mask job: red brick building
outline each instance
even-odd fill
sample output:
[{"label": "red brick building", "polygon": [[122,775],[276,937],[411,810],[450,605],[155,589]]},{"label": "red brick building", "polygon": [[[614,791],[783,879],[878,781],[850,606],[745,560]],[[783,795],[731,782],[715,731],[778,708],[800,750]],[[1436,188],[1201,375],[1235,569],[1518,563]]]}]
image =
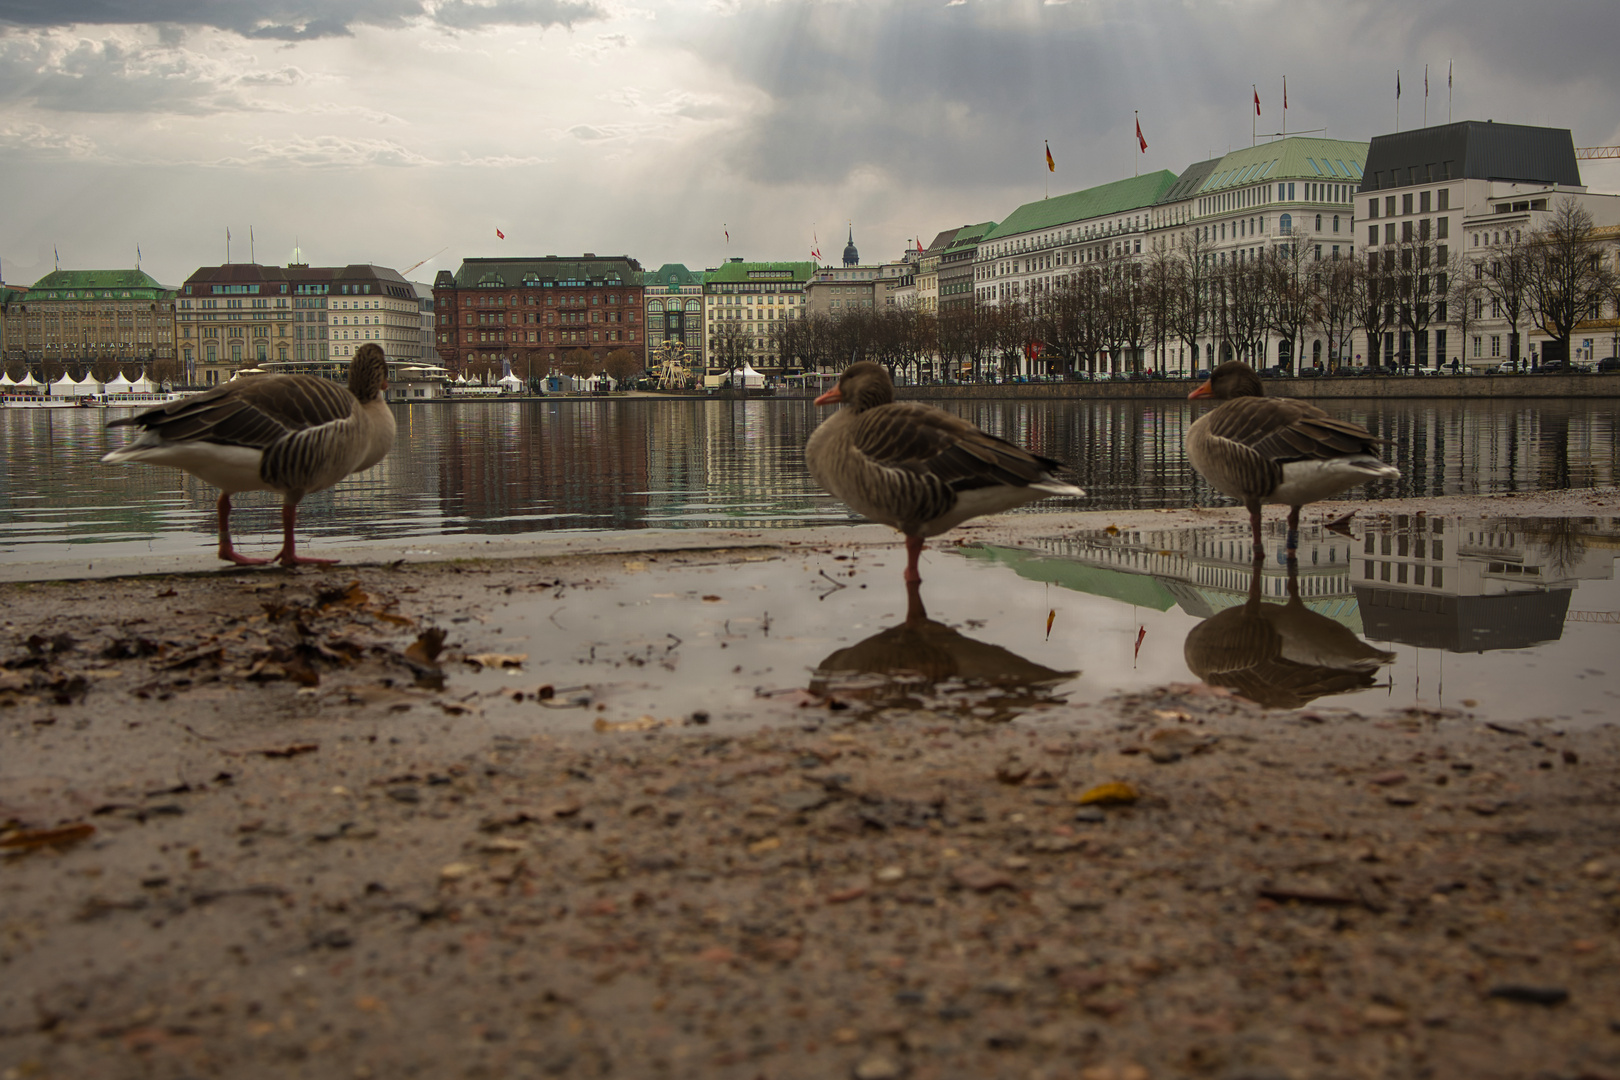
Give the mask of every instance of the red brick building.
[{"label": "red brick building", "polygon": [[538,258],[466,259],[455,273],[440,271],[434,283],[435,347],[443,365],[453,373],[500,371],[504,359],[520,379],[543,378],[554,369],[564,352],[586,348],[599,362],[617,349],[629,349],[646,365],[647,348],[640,262],[625,256],[599,257],[589,253],[577,258],[550,256]]}]

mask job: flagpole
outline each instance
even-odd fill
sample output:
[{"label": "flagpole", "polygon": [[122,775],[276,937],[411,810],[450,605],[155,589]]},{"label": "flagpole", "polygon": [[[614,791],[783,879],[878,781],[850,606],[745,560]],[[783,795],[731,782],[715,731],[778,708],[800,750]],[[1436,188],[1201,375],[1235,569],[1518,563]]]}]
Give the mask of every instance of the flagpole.
[{"label": "flagpole", "polygon": [[254,229],[250,224],[250,264],[256,264],[256,245],[254,237]]},{"label": "flagpole", "polygon": [[1257,84],[1251,84],[1254,95],[1255,110],[1251,115],[1251,147],[1257,145],[1257,119],[1259,112]]},{"label": "flagpole", "polygon": [[1452,68],[1452,62],[1448,60],[1448,124],[1452,122],[1452,83],[1453,79]]},{"label": "flagpole", "polygon": [[[1133,177],[1139,175],[1139,164],[1142,151],[1139,148],[1137,153],[1132,156],[1135,163],[1133,170]],[[1140,134],[1139,110],[1133,110],[1136,126],[1136,131]]]},{"label": "flagpole", "polygon": [[1427,128],[1427,104],[1429,93],[1428,68],[1427,62],[1425,65],[1423,119],[1423,126]]},{"label": "flagpole", "polygon": [[1286,138],[1286,120],[1287,108],[1286,75],[1283,76],[1282,105],[1282,135]]}]

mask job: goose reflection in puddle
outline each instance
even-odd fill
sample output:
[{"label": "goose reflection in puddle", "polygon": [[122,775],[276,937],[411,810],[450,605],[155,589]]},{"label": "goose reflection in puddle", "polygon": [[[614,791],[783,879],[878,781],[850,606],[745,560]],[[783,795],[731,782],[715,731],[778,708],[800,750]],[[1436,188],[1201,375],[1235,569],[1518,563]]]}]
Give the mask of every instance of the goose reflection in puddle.
[{"label": "goose reflection in puddle", "polygon": [[1380,669],[1396,660],[1395,653],[1373,647],[1336,620],[1309,610],[1300,597],[1297,560],[1288,560],[1287,604],[1262,602],[1264,557],[1254,559],[1247,601],[1243,605],[1227,609],[1199,623],[1186,635],[1184,658],[1191,671],[1208,684],[1225,687],[1269,708],[1299,708],[1322,696],[1352,692],[1374,687]]},{"label": "goose reflection in puddle", "polygon": [[1064,703],[1065,696],[1055,690],[1080,672],[1055,670],[1026,659],[1002,647],[974,639],[928,617],[917,582],[907,582],[907,614],[903,622],[828,655],[813,672],[809,688],[813,693],[875,708],[921,708],[989,722],[1004,722],[1030,711]]}]

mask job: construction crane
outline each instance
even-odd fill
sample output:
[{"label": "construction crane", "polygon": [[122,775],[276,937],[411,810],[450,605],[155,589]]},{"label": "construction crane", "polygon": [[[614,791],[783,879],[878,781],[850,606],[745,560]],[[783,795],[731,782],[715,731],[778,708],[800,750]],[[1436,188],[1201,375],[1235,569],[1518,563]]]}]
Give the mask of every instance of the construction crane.
[{"label": "construction crane", "polygon": [[437,252],[419,261],[411,266],[400,272],[403,277],[422,265],[441,254],[448,248],[448,244]]},{"label": "construction crane", "polygon": [[1578,160],[1595,160],[1620,158],[1620,146],[1602,146],[1598,147],[1577,148],[1575,153]]}]

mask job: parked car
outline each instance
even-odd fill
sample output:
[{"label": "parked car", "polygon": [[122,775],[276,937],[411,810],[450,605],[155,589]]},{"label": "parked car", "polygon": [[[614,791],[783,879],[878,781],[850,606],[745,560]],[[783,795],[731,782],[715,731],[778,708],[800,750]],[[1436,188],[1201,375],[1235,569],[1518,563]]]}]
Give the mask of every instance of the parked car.
[{"label": "parked car", "polygon": [[1261,368],[1258,374],[1263,378],[1281,378],[1290,376],[1288,370],[1280,365],[1265,367]]},{"label": "parked car", "polygon": [[1607,357],[1598,362],[1596,370],[1599,372],[1609,372],[1620,371],[1620,357]]},{"label": "parked car", "polygon": [[1541,364],[1535,371],[1540,374],[1573,374],[1584,373],[1585,369],[1575,365],[1568,361],[1560,361],[1556,360]]},{"label": "parked car", "polygon": [[1199,369],[1193,373],[1192,378],[1201,382],[1206,381],[1211,377],[1211,373],[1210,369]]},{"label": "parked car", "polygon": [[1299,373],[1299,377],[1306,378],[1317,378],[1322,377],[1328,374],[1324,368],[1314,366],[1302,368]]}]

